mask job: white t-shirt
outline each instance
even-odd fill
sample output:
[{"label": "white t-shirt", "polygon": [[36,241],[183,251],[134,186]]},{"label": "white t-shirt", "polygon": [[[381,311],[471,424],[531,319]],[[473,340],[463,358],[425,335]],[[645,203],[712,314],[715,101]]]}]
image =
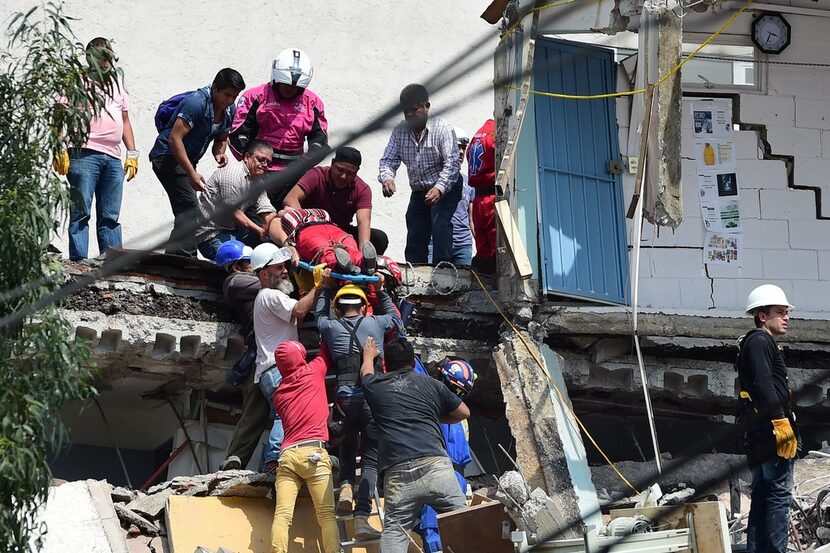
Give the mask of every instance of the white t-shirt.
[{"label": "white t-shirt", "polygon": [[282,341],[298,339],[297,325],[292,313],[297,301],[279,290],[265,288],[260,290],[254,302],[253,319],[257,350],[256,367],[254,382],[258,384],[261,374],[275,363],[274,351]]}]

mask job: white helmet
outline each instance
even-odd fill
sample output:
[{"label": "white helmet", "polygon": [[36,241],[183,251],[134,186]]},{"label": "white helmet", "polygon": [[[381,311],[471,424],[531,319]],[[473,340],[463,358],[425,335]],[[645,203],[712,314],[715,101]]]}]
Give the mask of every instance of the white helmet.
[{"label": "white helmet", "polygon": [[251,270],[258,270],[270,265],[284,263],[292,258],[292,254],[290,249],[285,247],[281,248],[271,242],[258,245],[253,251],[251,258]]},{"label": "white helmet", "polygon": [[771,306],[784,306],[794,310],[794,306],[789,303],[783,290],[778,286],[771,284],[764,284],[753,289],[749,294],[747,300],[746,312],[752,315],[752,311],[760,307]]},{"label": "white helmet", "polygon": [[462,128],[458,127],[454,127],[454,132],[456,139],[457,145],[461,145],[462,142],[465,147],[470,141],[468,134]]},{"label": "white helmet", "polygon": [[295,86],[302,88],[307,88],[311,81],[313,74],[313,68],[307,55],[304,51],[297,48],[289,48],[282,51],[272,63],[272,68],[271,79],[273,83],[282,83]]}]

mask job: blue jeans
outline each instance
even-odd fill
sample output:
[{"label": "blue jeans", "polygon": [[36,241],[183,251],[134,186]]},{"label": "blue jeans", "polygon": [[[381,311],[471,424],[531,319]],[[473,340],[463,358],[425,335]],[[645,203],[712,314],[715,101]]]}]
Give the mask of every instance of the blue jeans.
[{"label": "blue jeans", "polygon": [[454,246],[451,255],[451,262],[457,266],[463,266],[470,267],[472,260],[472,245],[467,245],[465,246]]},{"label": "blue jeans", "polygon": [[121,227],[118,221],[120,212],[124,174],[120,159],[89,149],[72,149],[70,153],[70,166],[67,176],[71,189],[70,217],[68,231],[70,260],[86,259],[88,252],[89,231],[88,226],[90,217],[93,195],[96,202],[96,227],[99,250],[102,254],[110,247],[122,247]]},{"label": "blue jeans", "polygon": [[269,436],[267,445],[263,452],[263,472],[265,464],[279,460],[281,447],[284,437],[284,431],[282,422],[275,409],[273,401],[273,394],[281,380],[281,376],[275,365],[268,369],[260,376],[259,383],[260,388],[270,407],[270,417],[273,423]]},{"label": "blue jeans", "polygon": [[220,246],[225,242],[232,240],[237,240],[253,248],[260,244],[260,239],[258,234],[248,229],[240,228],[229,231],[225,230],[221,231],[214,236],[198,244],[198,250],[205,258],[211,261],[215,261],[216,255]]},{"label": "blue jeans", "polygon": [[442,513],[466,507],[466,499],[460,488],[451,462],[447,456],[429,456],[402,462],[387,468],[384,474],[384,490],[386,511],[383,530],[380,541],[380,551],[387,553],[407,553],[409,544],[409,538],[406,532],[412,529],[416,518],[424,505],[431,505],[437,512]]},{"label": "blue jeans", "polygon": [[363,396],[338,398],[338,403],[345,416],[345,437],[340,449],[340,478],[342,482],[349,482],[355,485],[356,471],[356,458],[359,444],[361,455],[361,476],[356,488],[357,492],[354,516],[368,516],[371,511],[372,494],[376,487],[378,471],[378,429],[373,419],[371,411]]},{"label": "blue jeans", "polygon": [[789,532],[789,510],[792,499],[791,494],[793,483],[793,467],[794,461],[776,457],[771,460],[752,468],[751,503],[747,531],[747,549],[749,553],[786,552]]},{"label": "blue jeans", "polygon": [[406,214],[407,236],[405,252],[405,260],[411,263],[427,263],[430,237],[433,243],[432,260],[436,264],[442,261],[452,261],[453,233],[452,217],[461,198],[461,186],[459,182],[444,194],[435,205],[430,206],[425,203],[426,191],[412,191]]}]

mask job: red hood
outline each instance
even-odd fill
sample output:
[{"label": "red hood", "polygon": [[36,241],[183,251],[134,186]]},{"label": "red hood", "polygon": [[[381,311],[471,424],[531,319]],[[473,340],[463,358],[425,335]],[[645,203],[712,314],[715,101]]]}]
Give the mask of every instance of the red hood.
[{"label": "red hood", "polygon": [[306,360],[306,349],[299,341],[284,341],[279,345],[275,351],[275,359],[278,370],[284,379],[307,365]]}]

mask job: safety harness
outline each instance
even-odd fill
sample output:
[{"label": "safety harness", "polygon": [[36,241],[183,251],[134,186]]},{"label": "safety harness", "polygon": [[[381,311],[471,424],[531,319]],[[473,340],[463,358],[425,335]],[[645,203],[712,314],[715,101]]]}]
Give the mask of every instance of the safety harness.
[{"label": "safety harness", "polygon": [[350,322],[339,317],[335,319],[350,335],[348,353],[336,360],[337,385],[354,386],[357,384],[359,374],[362,363],[363,348],[357,336],[358,329],[366,316],[361,316],[352,327]]}]

